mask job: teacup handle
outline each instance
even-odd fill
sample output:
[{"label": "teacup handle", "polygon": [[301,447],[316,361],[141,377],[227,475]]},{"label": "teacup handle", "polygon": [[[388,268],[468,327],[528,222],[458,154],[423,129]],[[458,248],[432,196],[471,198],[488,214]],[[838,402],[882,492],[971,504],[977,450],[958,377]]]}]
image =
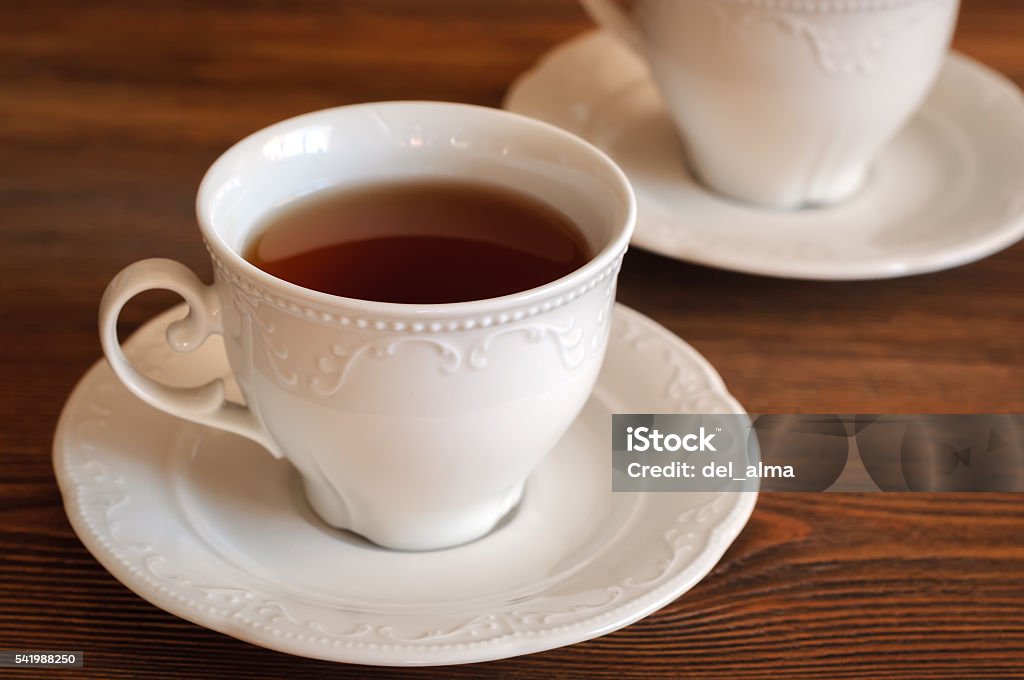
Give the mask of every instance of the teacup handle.
[{"label": "teacup handle", "polygon": [[117,337],[117,319],[125,304],[139,293],[153,289],[169,290],[180,295],[189,305],[188,315],[168,326],[165,338],[169,346],[180,352],[188,352],[198,348],[211,334],[222,334],[220,303],[213,286],[204,285],[190,269],[175,260],[155,258],[136,262],[123,269],[108,285],[101,299],[99,317],[100,339],[106,358],[115,373],[130,391],[147,403],[174,416],[244,436],[264,446],[276,457],[281,457],[281,452],[268,436],[248,407],[224,399],[224,382],[220,378],[199,386],[183,388],[166,385],[145,376],[132,365],[123,352]]},{"label": "teacup handle", "polygon": [[635,50],[641,51],[643,44],[640,30],[623,9],[616,4],[615,0],[580,0],[584,9],[597,24],[623,41]]}]

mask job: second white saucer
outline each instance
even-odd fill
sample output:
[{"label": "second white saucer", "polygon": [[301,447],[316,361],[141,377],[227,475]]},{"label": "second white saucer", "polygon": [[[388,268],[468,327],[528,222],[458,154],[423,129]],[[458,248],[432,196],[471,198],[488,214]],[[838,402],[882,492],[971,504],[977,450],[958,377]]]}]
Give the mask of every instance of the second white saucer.
[{"label": "second white saucer", "polygon": [[581,135],[610,154],[629,176],[637,194],[639,211],[634,244],[666,256],[727,269],[781,277],[815,279],[863,279],[893,277],[944,269],[974,261],[1007,247],[1024,236],[1024,99],[1016,86],[998,73],[962,55],[951,53],[927,102],[877,160],[867,184],[856,197],[837,207],[782,212],[743,204],[717,195],[695,181],[685,165],[678,137],[663,103],[640,58],[610,36],[593,31],[557,47],[512,86],[504,103],[507,109],[547,121]]}]

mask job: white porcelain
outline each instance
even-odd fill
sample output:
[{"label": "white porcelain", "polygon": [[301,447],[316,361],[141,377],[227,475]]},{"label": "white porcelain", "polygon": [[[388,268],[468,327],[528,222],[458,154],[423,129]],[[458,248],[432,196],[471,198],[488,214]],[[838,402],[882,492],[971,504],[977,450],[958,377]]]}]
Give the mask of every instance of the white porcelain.
[{"label": "white porcelain", "polygon": [[[312,506],[329,524],[354,530],[381,545],[402,549],[435,549],[469,541],[487,532],[519,501],[525,479],[572,423],[591,391],[604,355],[617,273],[633,227],[635,202],[625,177],[605,155],[583,141],[553,126],[495,109],[445,103],[397,102],[351,106],[311,113],[273,125],[241,141],[216,161],[202,182],[196,204],[200,228],[214,265],[215,282],[206,287],[185,266],[169,260],[146,260],[129,266],[111,282],[101,304],[101,340],[114,371],[137,396],[173,415],[247,436],[298,467]],[[347,299],[305,289],[265,274],[238,255],[258,218],[282,204],[321,188],[397,177],[451,176],[477,179],[526,191],[560,209],[578,224],[596,255],[583,268],[542,287],[495,299],[444,305],[403,305]],[[189,388],[171,388],[140,375],[122,355],[116,336],[116,318],[125,301],[149,288],[165,288],[181,294],[192,308],[188,318],[169,327],[167,341],[178,351],[190,351],[213,335],[223,335],[227,355],[247,406],[225,399],[220,381]]]},{"label": "white porcelain", "polygon": [[[175,419],[139,401],[123,387],[104,360],[97,363],[76,387],[61,416],[54,442],[54,464],[70,522],[87,548],[121,582],[148,601],[180,617],[249,642],[298,655],[365,664],[424,665],[467,663],[532,653],[589,639],[623,627],[671,602],[706,576],[744,526],[756,500],[756,493],[611,493],[609,421],[612,412],[743,412],[707,361],[673,334],[632,310],[616,305],[608,354],[592,397],[563,438],[528,481],[521,506],[492,532],[478,541],[442,551],[416,553],[385,550],[321,523],[307,506],[297,474],[287,462],[272,459],[246,439]],[[189,356],[174,353],[162,341],[166,326],[186,312],[181,305],[145,325],[125,345],[126,353],[147,376],[176,386],[223,378],[230,395],[239,395],[217,337]]]},{"label": "white porcelain", "polygon": [[913,119],[880,154],[863,189],[852,199],[833,207],[792,211],[763,209],[726,199],[695,181],[682,160],[673,123],[642,62],[618,41],[597,31],[579,37],[554,50],[514,84],[505,101],[506,108],[551,122],[588,139],[611,155],[627,174],[637,195],[639,213],[633,244],[670,257],[743,272],[806,279],[864,279],[900,276],[944,269],[980,259],[1014,243],[1024,236],[1024,97],[1011,81],[959,53],[949,55],[928,98]]},{"label": "white porcelain", "polygon": [[684,141],[688,160],[705,183],[728,196],[780,209],[832,204],[851,198],[863,185],[873,160],[918,107],[934,81],[948,49],[959,6],[958,0],[637,0],[629,17],[611,0],[581,0],[594,18],[628,42],[647,62]]}]

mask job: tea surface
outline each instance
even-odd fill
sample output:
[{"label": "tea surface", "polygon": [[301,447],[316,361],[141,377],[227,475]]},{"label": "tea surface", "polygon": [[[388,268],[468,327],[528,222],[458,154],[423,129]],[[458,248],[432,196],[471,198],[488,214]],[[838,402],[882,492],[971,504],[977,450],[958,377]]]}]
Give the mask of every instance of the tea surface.
[{"label": "tea surface", "polygon": [[323,191],[285,206],[258,226],[243,252],[244,258],[269,274],[304,287],[339,296],[391,303],[436,304],[485,299],[527,290],[561,278],[585,264],[592,255],[578,227],[553,207],[519,192],[487,184],[452,180],[418,180],[367,185]]}]

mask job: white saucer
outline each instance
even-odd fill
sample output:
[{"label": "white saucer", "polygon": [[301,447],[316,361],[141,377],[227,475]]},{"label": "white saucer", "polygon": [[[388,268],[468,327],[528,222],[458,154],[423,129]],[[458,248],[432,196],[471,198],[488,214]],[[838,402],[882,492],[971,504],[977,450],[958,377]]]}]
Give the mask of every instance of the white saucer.
[{"label": "white saucer", "polygon": [[664,106],[640,59],[610,36],[593,31],[557,47],[512,86],[504,103],[507,109],[548,121],[582,136],[609,153],[628,175],[637,193],[640,211],[633,244],[670,257],[733,270],[783,277],[815,279],[862,279],[892,277],[944,269],[974,261],[1007,247],[1024,236],[1024,99],[1016,86],[998,73],[962,55],[950,54],[935,87],[921,110],[881,155],[865,188],[849,202],[832,208],[786,211],[759,209],[720,197],[695,182],[685,166],[678,138]]},{"label": "white saucer", "polygon": [[[429,553],[390,552],[320,523],[307,507],[293,469],[246,440],[174,419],[138,401],[117,380],[104,360],[97,363],[76,387],[62,414],[55,437],[54,463],[69,519],[82,542],[119,581],[155,605],[198,624],[253,643],[297,655],[355,663],[390,665],[434,665],[476,662],[541,651],[596,637],[627,625],[669,603],[704,578],[743,528],[757,499],[754,493],[611,493],[610,412],[743,412],[707,361],[674,335],[636,312],[617,305],[608,356],[593,397],[565,437],[529,481],[521,506],[490,535],[466,546]],[[181,306],[149,322],[126,343],[126,352],[145,373],[174,384],[193,384],[229,373],[219,343],[211,341],[190,355],[174,354],[163,342],[165,326],[185,313]]]}]

